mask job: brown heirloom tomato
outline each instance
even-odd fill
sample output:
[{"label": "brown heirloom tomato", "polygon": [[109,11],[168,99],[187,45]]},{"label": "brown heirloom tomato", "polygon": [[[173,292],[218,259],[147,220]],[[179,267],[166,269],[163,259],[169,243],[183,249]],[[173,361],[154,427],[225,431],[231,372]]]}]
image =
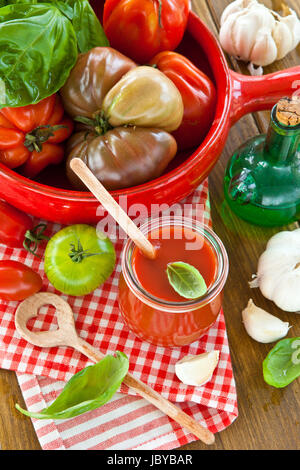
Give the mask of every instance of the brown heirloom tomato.
[{"label": "brown heirloom tomato", "polygon": [[186,29],[189,11],[189,0],[106,0],[104,7],[103,22],[104,29],[112,47],[116,48],[134,60],[142,64],[146,63],[157,53],[164,50],[174,50],[180,42]]},{"label": "brown heirloom tomato", "polygon": [[97,47],[84,54],[80,54],[76,64],[72,70],[66,83],[60,91],[63,101],[65,109],[71,117],[84,116],[92,118],[102,107],[103,100],[108,91],[130,70],[137,66],[133,61],[117,51],[108,47]]},{"label": "brown heirloom tomato", "polygon": [[118,52],[110,48],[95,48],[80,57],[62,91],[62,95],[65,107],[74,119],[79,122],[78,131],[70,140],[67,149],[67,174],[70,181],[76,188],[85,189],[69,166],[70,160],[76,156],[84,160],[99,180],[110,190],[120,189],[140,184],[160,176],[176,153],[177,147],[175,139],[168,133],[178,128],[181,123],[183,115],[183,102],[180,92],[169,78],[157,69],[149,66],[138,66]]},{"label": "brown heirloom tomato", "polygon": [[72,171],[69,164],[71,159],[76,157],[80,158],[84,161],[94,174],[104,185],[109,190],[121,189],[127,187],[137,185],[160,176],[176,153],[177,147],[175,139],[168,133],[162,130],[156,129],[146,129],[138,127],[118,127],[101,136],[92,133],[87,136],[85,132],[78,133],[69,141],[70,149],[67,164],[67,175],[74,187],[80,190],[86,189],[84,185],[78,177]]}]

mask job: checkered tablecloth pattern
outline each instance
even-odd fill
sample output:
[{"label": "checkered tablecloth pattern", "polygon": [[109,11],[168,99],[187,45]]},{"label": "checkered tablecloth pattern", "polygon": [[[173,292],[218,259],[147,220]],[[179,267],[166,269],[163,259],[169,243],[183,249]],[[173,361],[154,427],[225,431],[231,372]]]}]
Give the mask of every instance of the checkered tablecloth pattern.
[{"label": "checkered tablecloth pattern", "polygon": [[[237,416],[237,398],[223,313],[204,337],[189,346],[172,349],[154,346],[138,339],[124,324],[119,312],[117,295],[120,270],[120,256],[124,241],[116,240],[117,263],[114,273],[106,283],[91,294],[84,297],[61,296],[71,305],[75,316],[76,328],[80,336],[104,353],[112,353],[117,350],[125,352],[129,358],[131,373],[170,400],[179,403],[185,411],[200,421],[213,432],[219,432],[228,426]],[[109,403],[98,409],[72,419],[59,421],[32,420],[43,449],[171,449],[192,441],[194,437],[122,384],[120,391]],[[18,303],[0,301],[0,367],[16,371],[28,410],[39,411],[53,401],[73,374],[91,363],[86,357],[70,348],[60,347],[45,349],[34,346],[19,337],[14,324],[14,314]],[[220,350],[220,359],[211,381],[202,387],[192,387],[182,384],[174,374],[175,363],[186,354],[198,354],[215,349]],[[48,282],[43,270],[43,261],[21,250],[13,249],[0,245],[0,259],[11,259],[23,262],[40,273],[43,278],[43,291],[57,292]],[[210,214],[207,181],[195,193],[184,201],[192,216],[202,217],[210,225]],[[55,329],[57,325],[53,307],[43,307],[37,318],[29,320],[28,327],[33,330]],[[62,227],[55,224],[48,224],[48,234],[51,235]],[[44,253],[41,246],[39,255]]]}]

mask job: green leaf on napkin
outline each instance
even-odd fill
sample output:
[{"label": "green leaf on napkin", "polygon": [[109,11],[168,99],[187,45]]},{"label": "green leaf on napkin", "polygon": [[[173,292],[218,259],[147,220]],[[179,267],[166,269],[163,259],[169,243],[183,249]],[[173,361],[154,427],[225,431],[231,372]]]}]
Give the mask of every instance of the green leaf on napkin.
[{"label": "green leaf on napkin", "polygon": [[204,295],[207,291],[207,287],[205,282],[202,276],[198,270],[193,266],[187,263],[178,261],[180,262],[175,262],[167,264],[167,273],[169,281],[171,285],[178,294],[188,299],[195,299],[200,297]]},{"label": "green leaf on napkin", "polygon": [[65,386],[62,392],[52,404],[39,413],[32,412],[22,409],[17,403],[15,406],[20,412],[33,418],[42,419],[62,419],[71,418],[95,409],[107,403],[117,391],[128,371],[129,363],[127,356],[124,353],[117,351],[116,356],[108,355],[99,362],[94,365],[86,367],[73,376]]}]

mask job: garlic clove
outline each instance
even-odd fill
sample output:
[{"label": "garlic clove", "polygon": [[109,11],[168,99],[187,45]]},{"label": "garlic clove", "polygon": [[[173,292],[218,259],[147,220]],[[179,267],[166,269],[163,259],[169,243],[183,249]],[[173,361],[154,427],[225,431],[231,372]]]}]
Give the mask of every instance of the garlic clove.
[{"label": "garlic clove", "polygon": [[203,385],[211,380],[214,371],[218,363],[219,359],[219,351],[211,351],[196,356],[190,355],[184,357],[179,361],[175,365],[175,372],[178,378],[186,385],[199,386]]},{"label": "garlic clove", "polygon": [[277,49],[277,60],[284,58],[287,54],[289,52],[294,49],[293,39],[293,35],[291,30],[286,23],[282,22],[276,22],[275,26],[272,33]]},{"label": "garlic clove", "polygon": [[269,65],[275,61],[277,57],[277,50],[276,45],[271,33],[268,29],[262,29],[257,32],[256,38],[251,51],[250,57],[250,61],[254,64],[258,66],[265,66]]},{"label": "garlic clove", "polygon": [[250,299],[246,308],[242,312],[242,317],[245,328],[250,337],[259,342],[264,343],[270,343],[278,340],[286,336],[290,327],[288,322],[284,322],[262,309],[256,306],[252,300]]}]

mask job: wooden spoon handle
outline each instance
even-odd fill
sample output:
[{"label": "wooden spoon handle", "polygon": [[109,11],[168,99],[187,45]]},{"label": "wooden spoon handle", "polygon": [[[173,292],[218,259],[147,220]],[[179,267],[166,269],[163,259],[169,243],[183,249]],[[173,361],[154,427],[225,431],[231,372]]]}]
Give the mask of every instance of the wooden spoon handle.
[{"label": "wooden spoon handle", "polygon": [[78,158],[73,158],[70,163],[71,168],[108,212],[116,221],[139,248],[146,257],[153,259],[156,257],[156,249],[143,233],[135,224],[121,207],[110,194],[82,160]]},{"label": "wooden spoon handle", "polygon": [[[140,395],[156,407],[183,427],[187,429],[196,436],[203,442],[208,445],[214,444],[215,440],[214,434],[197,422],[191,417],[184,412],[177,406],[163,397],[157,392],[150,387],[128,373],[125,377],[123,382],[129,387],[134,390]],[[94,362],[98,362],[104,357],[88,343],[78,337],[78,342],[73,347],[81,352]]]}]

